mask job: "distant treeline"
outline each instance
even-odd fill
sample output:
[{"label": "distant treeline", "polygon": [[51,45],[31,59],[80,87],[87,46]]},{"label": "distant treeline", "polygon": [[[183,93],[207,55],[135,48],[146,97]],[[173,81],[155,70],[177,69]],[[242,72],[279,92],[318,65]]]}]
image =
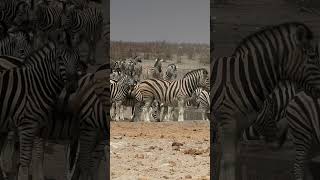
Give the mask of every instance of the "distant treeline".
[{"label": "distant treeline", "polygon": [[167,60],[176,60],[179,62],[183,56],[189,59],[198,59],[203,63],[209,62],[210,51],[210,47],[208,44],[186,43],[170,43],[165,41],[145,42],[133,42],[115,41],[111,41],[111,59],[117,59],[122,58],[120,59],[128,58],[136,56],[139,56],[144,59],[150,59],[161,58]]}]

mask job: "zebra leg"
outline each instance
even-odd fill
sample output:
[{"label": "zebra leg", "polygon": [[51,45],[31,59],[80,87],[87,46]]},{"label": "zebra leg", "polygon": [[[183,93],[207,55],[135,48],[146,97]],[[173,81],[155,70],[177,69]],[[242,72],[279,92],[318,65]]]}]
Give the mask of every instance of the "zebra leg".
[{"label": "zebra leg", "polygon": [[80,148],[78,164],[80,172],[80,180],[88,180],[93,173],[91,168],[90,167],[91,162],[92,158],[92,154],[95,148],[97,139],[97,133],[96,129],[88,129],[90,130],[85,130],[85,132],[82,132],[80,138]]},{"label": "zebra leg", "polygon": [[161,103],[160,110],[160,121],[163,122],[164,120],[164,110],[165,106],[162,104]]},{"label": "zebra leg", "polygon": [[10,173],[13,169],[12,168],[14,167],[13,163],[13,158],[15,151],[14,145],[15,141],[15,133],[14,131],[10,131],[7,136],[7,138],[4,137],[3,142],[2,140],[1,157],[0,162],[2,171],[6,173]]},{"label": "zebra leg", "polygon": [[294,142],[296,150],[295,151],[296,155],[294,165],[294,170],[295,180],[304,180],[305,178],[306,167],[308,155],[309,150],[308,150],[310,146],[305,143],[310,142],[312,141],[305,141],[301,142],[298,142],[300,143]]},{"label": "zebra leg", "polygon": [[165,121],[170,121],[171,120],[172,122],[173,118],[173,111],[174,107],[170,106],[166,106],[167,110],[166,119]]},{"label": "zebra leg", "polygon": [[32,160],[32,179],[35,180],[44,180],[44,176],[43,172],[44,172],[43,168],[44,154],[44,140],[41,138],[37,137],[36,139],[35,137],[33,151],[34,152]]},{"label": "zebra leg", "polygon": [[122,105],[120,105],[120,120],[124,121],[125,120],[124,117],[124,106]]},{"label": "zebra leg", "polygon": [[91,162],[91,166],[93,174],[92,175],[92,180],[98,180],[99,178],[99,168],[101,164],[102,160],[106,161],[105,146],[105,142],[101,141],[96,147],[93,153],[92,159]]},{"label": "zebra leg", "polygon": [[116,111],[115,121],[119,121],[120,119],[120,110],[121,102],[118,102],[117,100],[116,105],[115,111]]},{"label": "zebra leg", "polygon": [[116,105],[113,101],[110,111],[110,115],[111,119],[114,119],[115,117],[115,110],[116,106],[115,108]]},{"label": "zebra leg", "polygon": [[[215,141],[220,143],[221,145],[219,149],[218,153],[220,157],[216,157],[216,161],[219,160],[218,164],[216,165],[217,171],[219,175],[219,180],[236,180],[238,176],[237,175],[237,167],[239,167],[237,163],[237,148],[238,132],[238,127],[239,115],[235,115],[227,117],[223,116],[226,114],[223,112],[216,112],[215,114],[216,122],[219,122],[216,127],[217,131],[216,139]],[[241,117],[244,118],[249,118],[247,117]],[[215,146],[219,147],[219,145]]]},{"label": "zebra leg", "polygon": [[20,154],[19,158],[20,162],[18,176],[18,180],[28,180],[29,176],[30,162],[31,162],[32,154],[32,148],[35,135],[38,130],[38,124],[35,123],[35,121],[25,120],[27,121],[22,120],[23,124],[18,127],[19,131],[19,136],[20,142],[19,147],[20,145]]},{"label": "zebra leg", "polygon": [[184,100],[180,100],[178,101],[179,113],[178,120],[179,122],[183,122],[184,120]]},{"label": "zebra leg", "polygon": [[2,133],[0,139],[0,143],[1,155],[0,160],[2,176],[0,174],[0,180],[9,179],[11,179],[9,175],[13,172],[18,172],[14,165],[16,165],[16,160],[17,160],[14,155],[15,152],[16,154],[14,145],[16,136],[15,135],[14,131],[11,131],[7,134],[9,135]]},{"label": "zebra leg", "polygon": [[144,121],[146,122],[150,122],[150,109],[152,101],[146,101],[144,106],[143,109]]}]

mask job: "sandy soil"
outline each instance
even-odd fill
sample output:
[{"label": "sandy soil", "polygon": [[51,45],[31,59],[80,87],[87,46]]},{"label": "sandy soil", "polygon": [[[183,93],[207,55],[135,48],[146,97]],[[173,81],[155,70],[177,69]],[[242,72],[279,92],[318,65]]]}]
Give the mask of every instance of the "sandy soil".
[{"label": "sandy soil", "polygon": [[134,180],[138,179],[142,180],[161,179],[209,179],[210,160],[209,155],[209,123],[202,121],[187,121],[183,122],[150,122],[152,123],[136,122],[132,123],[128,122],[111,122],[111,138],[110,142],[111,148],[111,179],[118,180]]}]

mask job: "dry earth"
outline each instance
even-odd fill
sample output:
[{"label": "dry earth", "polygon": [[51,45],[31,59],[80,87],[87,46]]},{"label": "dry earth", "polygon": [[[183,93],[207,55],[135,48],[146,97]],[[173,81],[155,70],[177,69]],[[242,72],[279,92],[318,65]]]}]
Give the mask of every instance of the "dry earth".
[{"label": "dry earth", "polygon": [[111,138],[110,142],[111,148],[111,179],[118,180],[139,180],[168,179],[209,179],[210,161],[209,154],[210,144],[209,123],[202,121],[187,121],[183,122],[153,122],[149,123],[139,122],[111,122]]}]

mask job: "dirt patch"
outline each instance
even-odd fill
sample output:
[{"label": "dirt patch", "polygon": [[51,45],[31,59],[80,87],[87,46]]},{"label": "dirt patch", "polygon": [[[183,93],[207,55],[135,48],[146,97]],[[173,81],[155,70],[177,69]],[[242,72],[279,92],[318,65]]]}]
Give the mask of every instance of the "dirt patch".
[{"label": "dirt patch", "polygon": [[186,121],[184,122],[153,122],[149,123],[139,122],[112,122],[111,125],[111,178],[119,180],[122,179],[130,180],[143,179],[147,180],[156,179],[209,179],[210,161],[209,153],[210,145],[209,123],[204,121]]}]

